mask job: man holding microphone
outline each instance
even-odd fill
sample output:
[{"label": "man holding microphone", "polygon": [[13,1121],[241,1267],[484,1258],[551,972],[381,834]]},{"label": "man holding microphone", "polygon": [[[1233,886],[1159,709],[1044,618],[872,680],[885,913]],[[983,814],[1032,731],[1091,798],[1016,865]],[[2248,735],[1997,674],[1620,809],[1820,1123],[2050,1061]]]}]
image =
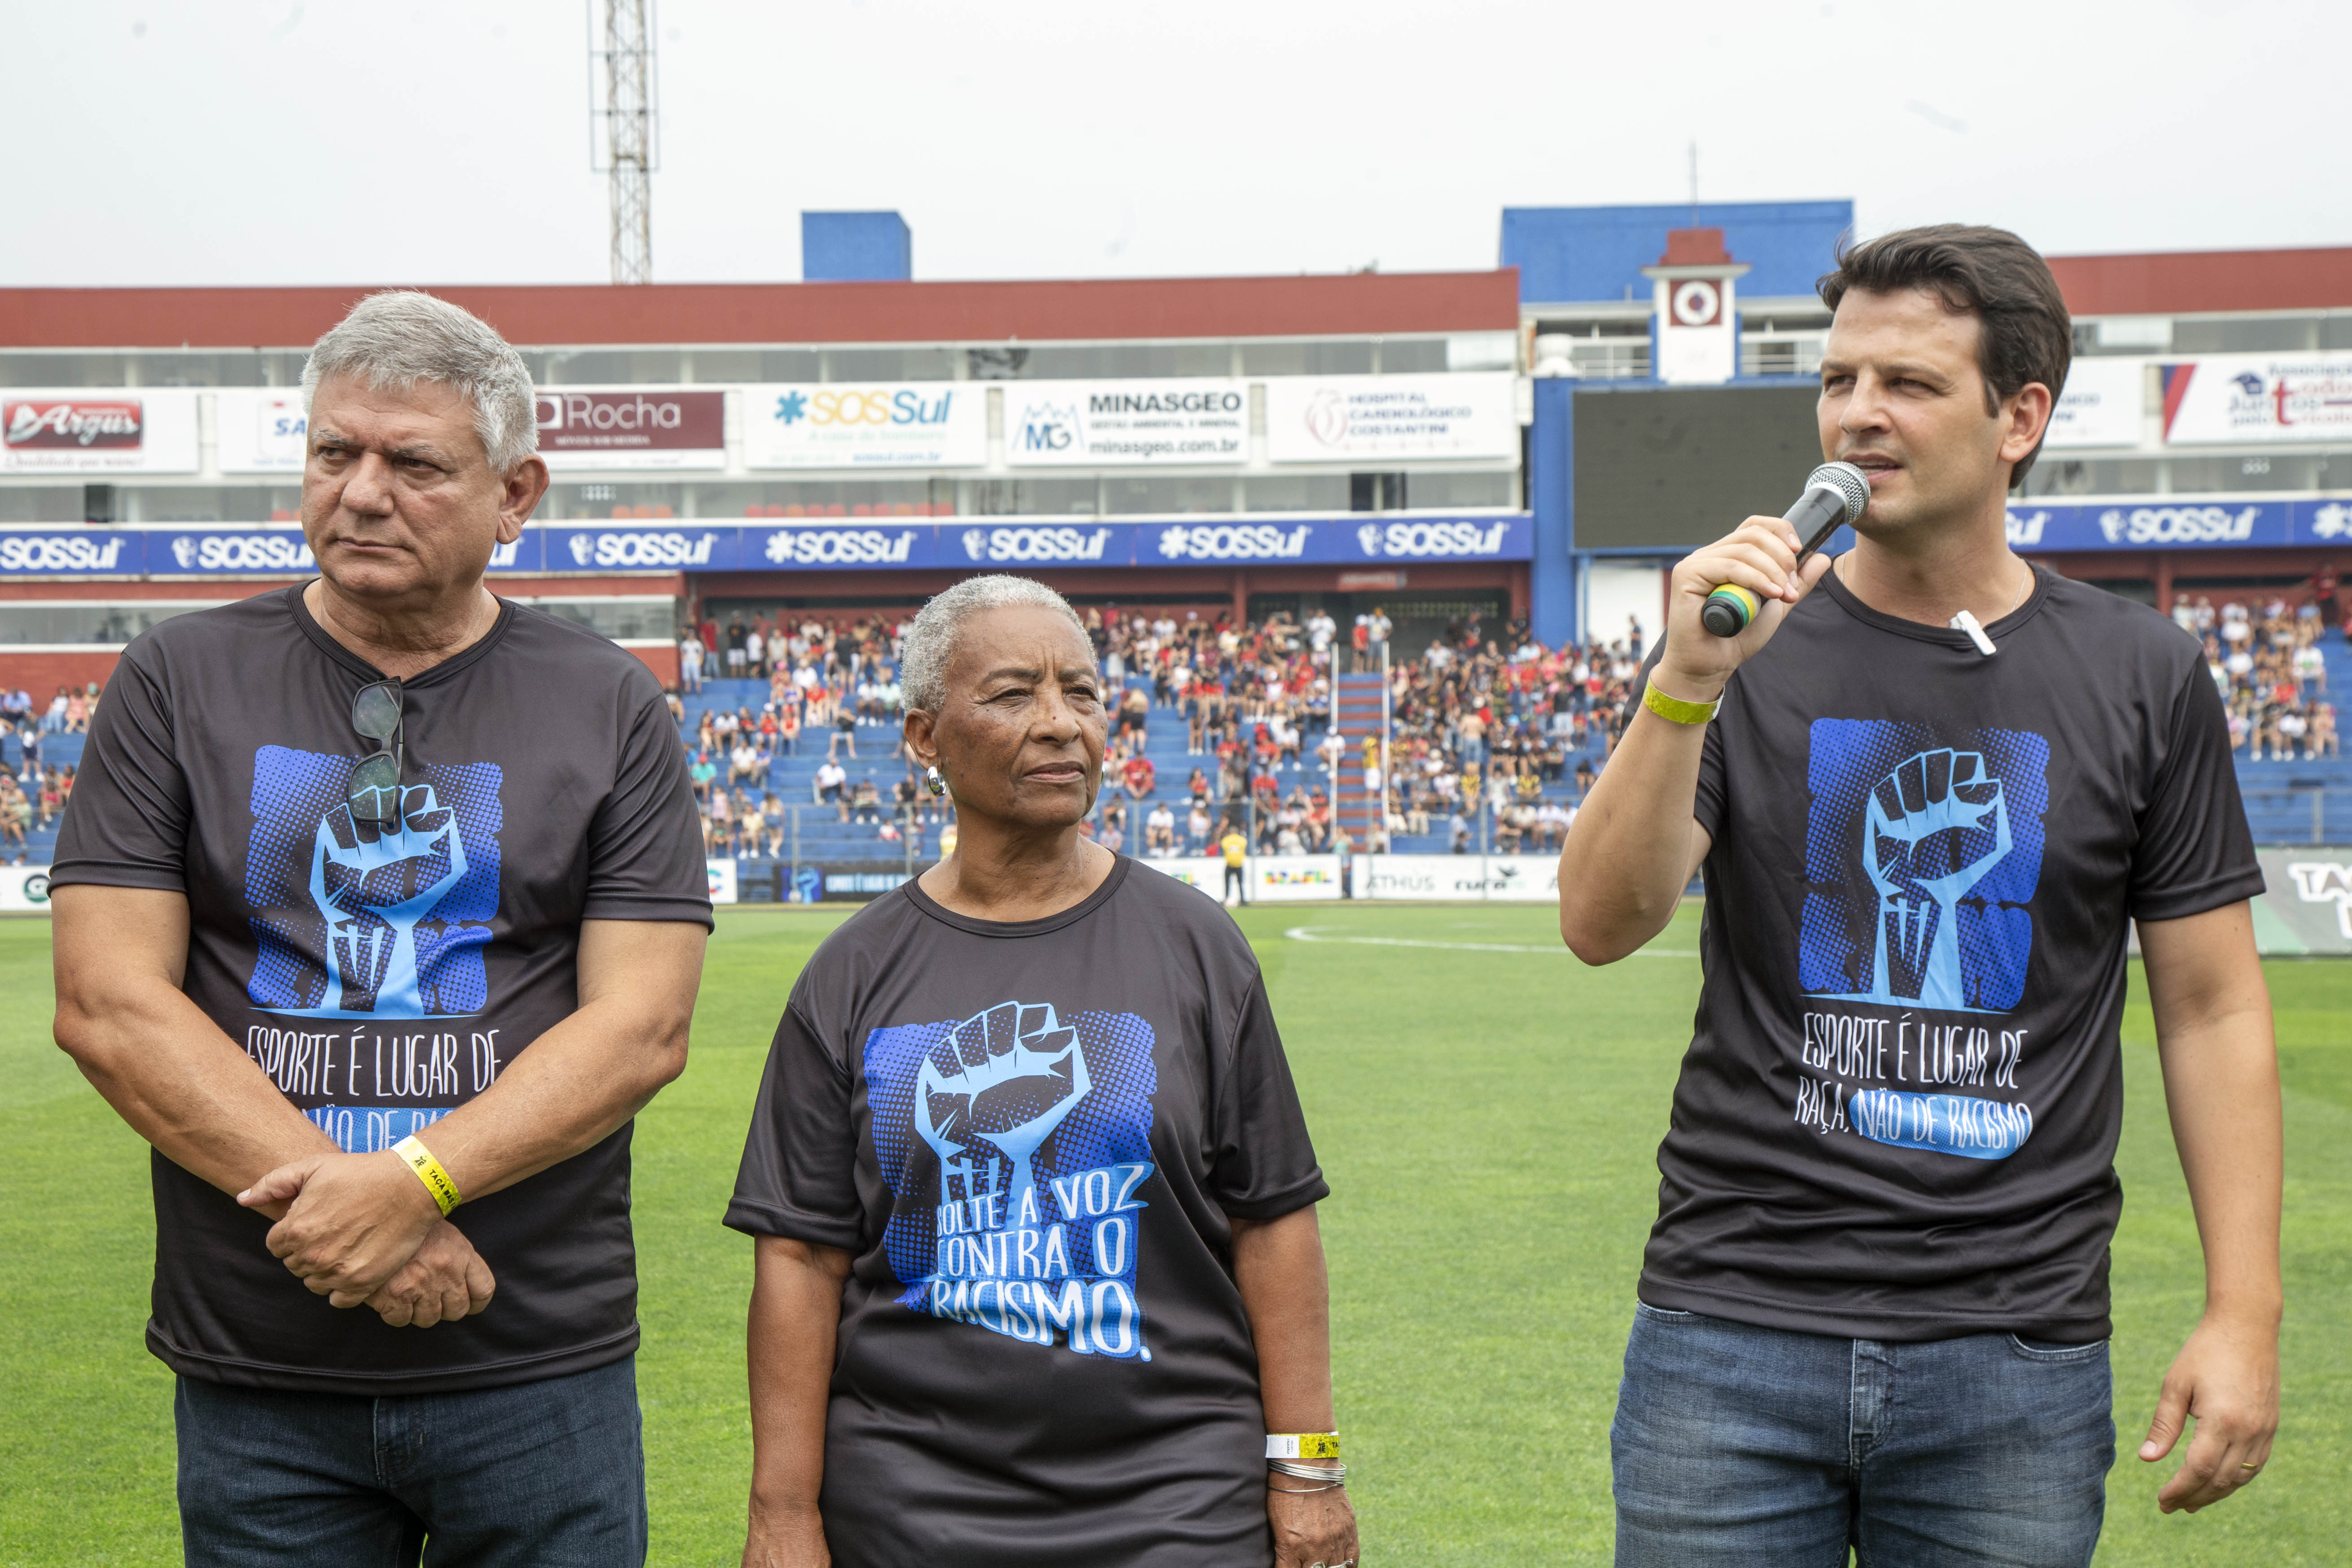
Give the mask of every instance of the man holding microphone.
[{"label": "man holding microphone", "polygon": [[[1822,368],[1821,448],[1866,474],[1871,495],[1850,554],[1805,559],[1787,521],[1757,516],[1675,568],[1666,637],[1649,662],[1642,706],[1570,832],[1559,868],[1562,938],[1588,963],[1624,958],[1664,928],[1690,876],[1706,868],[1705,986],[1676,1089],[1612,1437],[1620,1564],[1815,1563],[2087,1564],[2097,1541],[2113,1441],[2106,1251],[2123,1201],[2116,1175],[2127,922],[2137,922],[2172,1122],[2206,1257],[2206,1312],[2167,1373],[2140,1458],[2162,1460],[2193,1417],[2196,1432],[2158,1505],[2194,1511],[2252,1482],[2268,1458],[2278,1412],[2280,1106],[2270,1011],[2247,902],[2263,886],[2231,769],[2224,714],[2193,639],[2143,606],[2032,568],[2007,548],[2004,500],[2035,457],[2071,359],[2071,321],[2047,266],[2012,234],[1943,226],[1890,235],[1848,251],[1820,289],[1835,314]],[[1742,587],[1763,607],[1737,637],[1710,635],[1700,608],[1717,585]]]}]

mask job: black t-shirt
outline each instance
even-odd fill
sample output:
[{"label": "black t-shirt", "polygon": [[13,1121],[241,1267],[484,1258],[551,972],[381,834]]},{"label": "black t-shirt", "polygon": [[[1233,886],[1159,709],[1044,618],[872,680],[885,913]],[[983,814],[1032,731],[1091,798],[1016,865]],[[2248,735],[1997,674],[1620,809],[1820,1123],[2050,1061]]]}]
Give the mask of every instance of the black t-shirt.
[{"label": "black t-shirt", "polygon": [[[635,657],[579,626],[509,603],[482,641],[404,684],[405,787],[399,834],[354,826],[343,798],[352,763],[373,748],[350,724],[354,693],[380,676],[310,617],[298,587],[167,620],[127,648],[100,708],[61,835],[52,881],[184,891],[192,921],[184,992],[347,1152],[386,1149],[480,1092],[540,1035],[576,1009],[578,931],[583,919],[709,922],[708,881],[682,751],[657,682]],[[149,1345],[174,1371],[215,1381],[293,1390],[394,1394],[494,1386],[586,1370],[629,1354],[638,1337],[628,1201],[630,1128],[625,1125],[593,1148],[452,1214],[498,1279],[488,1311],[427,1330],[390,1328],[365,1307],[341,1311],[311,1293],[266,1250],[267,1219],[158,1153],[152,1162],[158,1244]]]},{"label": "black t-shirt", "polygon": [[2040,573],[2030,601],[1988,629],[1998,653],[1981,657],[1963,634],[1877,614],[1829,577],[1732,679],[1706,742],[1695,815],[1714,838],[1705,869],[1704,989],[1660,1156],[1660,1208],[1640,1280],[1643,1301],[1781,1329],[1895,1342],[2007,1330],[2083,1342],[2108,1333],[2107,1248],[2122,1202],[2112,1162],[2119,1133],[2127,921],[2182,918],[2251,897],[2263,888],[2232,771],[2224,712],[2195,640],[2150,610],[2088,585]]},{"label": "black t-shirt", "polygon": [[1254,1342],[1232,1272],[1230,1217],[1271,1220],[1326,1196],[1255,958],[1228,915],[1196,889],[1119,858],[1101,887],[1073,909],[1032,923],[987,923],[947,911],[910,882],[846,921],[814,954],[794,988],[771,1051],[727,1225],[852,1252],[828,1414],[823,1511],[835,1561],[846,1568],[930,1562],[1028,1568],[1109,1563],[1202,1568],[1272,1561],[1265,1509],[1264,1423]]}]

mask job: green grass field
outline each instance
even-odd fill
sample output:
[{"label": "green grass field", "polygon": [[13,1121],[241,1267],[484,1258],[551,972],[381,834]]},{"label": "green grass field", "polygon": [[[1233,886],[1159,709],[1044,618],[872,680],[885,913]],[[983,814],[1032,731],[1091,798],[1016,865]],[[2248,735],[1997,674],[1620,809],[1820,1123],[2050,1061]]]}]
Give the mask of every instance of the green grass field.
[{"label": "green grass field", "polygon": [[[1549,909],[1340,905],[1245,911],[1334,1194],[1321,1215],[1332,1268],[1339,1407],[1370,1564],[1606,1563],[1611,1548],[1607,1432],[1641,1247],[1654,1205],[1654,1153],[1698,984],[1695,959],[1649,954],[1596,973],[1559,952]],[[0,1215],[0,1561],[10,1564],[177,1563],[168,1374],[142,1346],[152,1243],[145,1151],[49,1043],[48,931],[42,921],[0,921],[0,1162],[12,1175]],[[2284,1420],[2271,1468],[2251,1491],[2192,1519],[2156,1513],[2158,1471],[2132,1458],[2164,1367],[2196,1317],[2202,1289],[2194,1231],[2169,1138],[2145,1000],[2126,1024],[2127,1107],[2120,1155],[2128,1204],[2114,1251],[2120,1461],[2112,1475],[2102,1564],[2340,1564],[2352,1558],[2352,964],[2284,962],[2268,968],[2280,1025],[2288,1137]],[[719,1226],[769,1032],[792,979],[838,911],[723,914],[710,953],[690,1067],[640,1121],[635,1184],[645,1342],[640,1355],[657,1564],[734,1563],[749,1458],[740,1339],[751,1244]],[[1657,947],[1695,948],[1696,911],[1686,909]]]}]

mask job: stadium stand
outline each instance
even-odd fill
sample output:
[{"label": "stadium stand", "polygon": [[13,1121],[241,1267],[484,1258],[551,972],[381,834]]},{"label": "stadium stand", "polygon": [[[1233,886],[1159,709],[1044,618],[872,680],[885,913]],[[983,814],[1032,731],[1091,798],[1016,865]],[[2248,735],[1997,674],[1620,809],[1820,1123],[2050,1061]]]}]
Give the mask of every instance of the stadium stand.
[{"label": "stadium stand", "polygon": [[[1491,635],[1474,619],[1381,671],[1328,621],[1184,624],[1090,610],[1090,631],[1119,695],[1103,790],[1088,830],[1108,845],[1139,855],[1206,854],[1231,821],[1264,853],[1330,851],[1344,832],[1350,848],[1406,854],[1555,849],[1624,721],[1640,652],[1633,640],[1553,650],[1534,643],[1517,622]],[[756,677],[711,679],[670,699],[696,783],[709,854],[737,859],[747,900],[783,898],[794,866],[908,869],[939,858],[951,820],[900,752],[895,665],[898,627],[873,618],[761,630],[781,656]],[[2307,610],[2193,597],[2176,605],[2176,619],[2201,638],[2229,709],[2242,790],[2258,843],[2331,842],[2352,837],[2352,771],[2337,747],[2334,699],[2352,688],[2352,646]],[[0,803],[0,860],[48,860],[100,693],[84,690],[40,703],[8,693]],[[1384,718],[1390,734],[1387,775],[1378,773]]]}]

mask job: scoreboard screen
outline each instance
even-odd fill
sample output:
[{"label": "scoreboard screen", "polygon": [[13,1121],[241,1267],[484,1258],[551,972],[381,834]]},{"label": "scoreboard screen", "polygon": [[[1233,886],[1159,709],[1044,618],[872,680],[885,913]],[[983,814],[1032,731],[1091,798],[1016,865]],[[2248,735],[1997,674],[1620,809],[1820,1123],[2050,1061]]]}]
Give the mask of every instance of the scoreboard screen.
[{"label": "scoreboard screen", "polygon": [[1777,515],[1796,499],[1806,475],[1822,462],[1815,417],[1818,392],[1812,386],[1670,388],[1652,391],[1584,392],[1573,395],[1573,539],[1578,550],[1652,546],[1677,552],[1720,537],[1750,514]]}]

